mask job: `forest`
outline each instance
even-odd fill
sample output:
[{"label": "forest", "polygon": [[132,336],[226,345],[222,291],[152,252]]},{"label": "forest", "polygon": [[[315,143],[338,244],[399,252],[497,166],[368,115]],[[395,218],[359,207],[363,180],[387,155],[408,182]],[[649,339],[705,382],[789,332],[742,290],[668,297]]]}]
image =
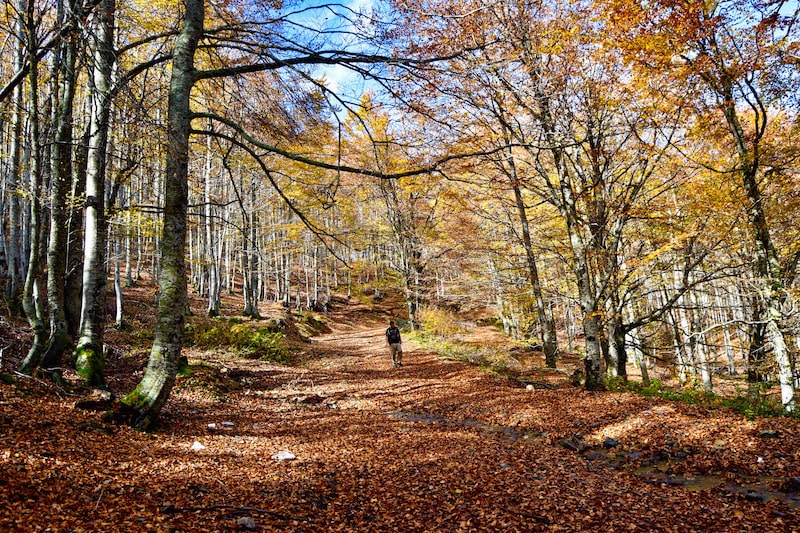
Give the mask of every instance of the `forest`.
[{"label": "forest", "polygon": [[[745,419],[778,426],[755,430],[762,438],[797,432],[800,336],[800,228],[794,214],[800,206],[799,4],[793,0],[509,0],[357,0],[334,3],[300,0],[4,0],[0,51],[0,292],[0,404],[15,409],[0,417],[5,433],[39,408],[9,390],[25,385],[46,396],[113,393],[108,409],[116,431],[159,431],[184,413],[186,371],[237,343],[270,347],[254,356],[275,365],[308,360],[320,334],[341,331],[344,323],[313,329],[335,315],[359,322],[344,310],[369,301],[364,320],[392,315],[417,349],[472,363],[555,398],[597,398],[587,409],[603,410],[604,394],[622,394],[634,406],[639,391],[734,405]],[[519,362],[485,360],[491,350],[535,355],[537,378],[519,371]],[[790,464],[772,483],[800,493],[800,466]],[[585,453],[584,426],[551,442]],[[477,356],[463,341],[473,326],[493,340]],[[415,418],[402,410],[402,423],[442,424],[441,414]],[[436,523],[446,530],[492,529],[479,523]],[[381,326],[372,321],[362,334],[374,337]],[[559,524],[526,517],[540,529]],[[371,519],[361,517],[351,528],[368,528]],[[119,353],[139,353],[121,367]],[[349,358],[357,343],[339,347]],[[1,450],[15,448],[0,435]]]}]

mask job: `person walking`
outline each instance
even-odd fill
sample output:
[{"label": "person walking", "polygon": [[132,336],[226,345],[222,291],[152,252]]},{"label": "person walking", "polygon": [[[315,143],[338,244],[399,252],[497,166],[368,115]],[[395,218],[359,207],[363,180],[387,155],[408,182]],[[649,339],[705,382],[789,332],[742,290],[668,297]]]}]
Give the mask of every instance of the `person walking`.
[{"label": "person walking", "polygon": [[385,333],[387,343],[391,355],[393,368],[402,366],[402,358],[403,354],[402,345],[402,341],[399,329],[396,326],[393,320],[389,322],[389,327]]}]

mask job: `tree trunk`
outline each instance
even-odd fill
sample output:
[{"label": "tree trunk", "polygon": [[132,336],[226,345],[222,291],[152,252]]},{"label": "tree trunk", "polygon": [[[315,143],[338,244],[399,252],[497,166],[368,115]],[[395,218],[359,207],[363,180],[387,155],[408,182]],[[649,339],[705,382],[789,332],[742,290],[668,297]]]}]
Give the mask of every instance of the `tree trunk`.
[{"label": "tree trunk", "polygon": [[121,252],[118,237],[115,241],[114,268],[114,276],[115,308],[115,327],[121,330],[124,326],[124,315],[123,294],[120,267],[120,258]]},{"label": "tree trunk", "polygon": [[600,338],[601,330],[599,317],[596,312],[589,311],[589,312],[584,311],[583,327],[585,335],[585,343],[586,353],[584,361],[586,376],[585,390],[605,390],[604,374],[602,366],[602,351],[600,343]]},{"label": "tree trunk", "polygon": [[205,258],[201,259],[201,263],[206,265],[208,303],[206,312],[209,317],[219,317],[221,304],[220,273],[218,259],[216,254],[215,237],[214,213],[212,205],[212,185],[211,181],[212,167],[211,137],[208,137],[206,160],[204,171],[204,191],[205,247],[204,252]]},{"label": "tree trunk", "polygon": [[[595,288],[590,275],[586,247],[577,231],[572,225],[571,218],[567,218],[568,232],[571,243],[574,264],[573,269],[577,280],[579,298],[583,314],[583,326],[585,337],[585,364],[586,377],[585,390],[604,390],[605,386],[603,366],[603,353],[601,343],[601,318],[603,314],[598,305]],[[570,198],[571,194],[564,197]]]},{"label": "tree trunk", "polygon": [[84,198],[88,168],[88,155],[91,130],[90,124],[77,143],[74,154],[73,173],[71,191],[68,198],[67,247],[67,256],[64,303],[68,334],[70,338],[76,338],[79,334],[82,303],[82,283],[84,259],[84,230],[85,202]]},{"label": "tree trunk", "polygon": [[146,371],[137,388],[122,399],[123,413],[134,427],[145,431],[152,426],[168,397],[175,382],[182,345],[184,321],[188,298],[186,283],[185,249],[187,224],[189,143],[191,115],[190,94],[194,84],[194,54],[203,31],[204,15],[204,0],[185,0],[185,21],[174,47],[168,109],[168,146],[166,159],[164,220],[162,233],[157,320],[154,341]]},{"label": "tree trunk", "polygon": [[110,94],[111,76],[114,59],[113,39],[115,0],[102,0],[99,9],[99,22],[96,28],[95,60],[93,100],[88,156],[85,213],[83,283],[79,341],[74,354],[76,370],[89,386],[105,386],[103,371],[104,366],[102,333],[104,322],[104,305],[107,280],[106,257],[107,234],[105,212],[106,149],[110,120]]},{"label": "tree trunk", "polygon": [[62,41],[62,61],[58,66],[58,94],[54,111],[54,136],[51,152],[50,236],[47,254],[47,291],[50,325],[50,336],[40,364],[46,367],[58,365],[71,340],[69,332],[65,302],[65,291],[67,271],[68,210],[67,199],[72,179],[73,105],[77,80],[76,66],[80,33],[78,22],[82,3],[78,0],[70,0],[67,15],[70,19],[69,23],[72,27],[68,35]]},{"label": "tree trunk", "polygon": [[[6,178],[6,183],[8,199],[9,237],[6,253],[8,268],[8,278],[5,290],[5,299],[9,310],[15,313],[19,313],[21,303],[20,292],[23,281],[22,257],[23,251],[21,246],[22,212],[20,203],[21,193],[20,179],[22,172],[22,166],[21,162],[23,138],[23,94],[24,84],[20,83],[15,87],[12,98],[10,165]],[[24,62],[24,28],[20,20],[15,25],[15,30],[18,34],[15,52],[15,71],[20,71]],[[20,14],[25,12],[24,3],[20,7]]]},{"label": "tree trunk", "polygon": [[750,297],[751,304],[752,320],[748,326],[749,340],[747,358],[747,371],[748,397],[752,406],[756,406],[760,402],[761,390],[761,384],[765,381],[766,351],[766,329],[765,324],[759,321],[764,315],[761,300],[756,294]]},{"label": "tree trunk", "polygon": [[20,365],[20,372],[30,374],[38,367],[46,346],[47,329],[43,311],[39,302],[39,290],[43,274],[41,263],[43,229],[42,225],[43,219],[41,198],[42,186],[39,109],[38,86],[38,62],[36,58],[35,38],[36,32],[33,3],[29,2],[26,12],[28,48],[30,67],[29,77],[30,123],[30,210],[28,227],[30,244],[27,269],[22,298],[23,309],[33,333],[33,340],[30,350]]},{"label": "tree trunk", "polygon": [[[735,144],[741,169],[742,183],[748,199],[748,217],[755,243],[755,274],[761,285],[761,295],[764,301],[766,337],[772,344],[778,368],[783,408],[788,413],[795,412],[796,406],[792,357],[786,346],[785,340],[781,327],[782,315],[780,310],[786,297],[783,271],[775,248],[771,238],[769,226],[764,208],[758,178],[759,162],[759,136],[749,141],[741,124],[733,95],[733,82],[725,77],[721,85],[722,111]],[[758,118],[766,122],[766,115]]]},{"label": "tree trunk", "polygon": [[619,378],[624,381],[628,380],[627,371],[627,347],[626,340],[628,336],[624,327],[622,318],[618,312],[608,320],[609,358],[607,371],[611,376]]},{"label": "tree trunk", "polygon": [[774,355],[778,366],[778,374],[781,393],[781,399],[783,408],[786,413],[794,413],[797,409],[795,394],[794,371],[794,367],[790,352],[786,344],[784,335],[780,328],[779,321],[780,311],[770,306],[768,310],[768,320],[766,324],[766,333],[767,339],[772,343]]},{"label": "tree trunk", "polygon": [[523,245],[525,250],[530,284],[536,304],[542,344],[547,368],[556,368],[556,360],[558,351],[555,324],[552,314],[545,300],[539,276],[538,268],[532,244],[528,220],[524,202],[518,182],[514,182],[513,188],[522,231]]}]

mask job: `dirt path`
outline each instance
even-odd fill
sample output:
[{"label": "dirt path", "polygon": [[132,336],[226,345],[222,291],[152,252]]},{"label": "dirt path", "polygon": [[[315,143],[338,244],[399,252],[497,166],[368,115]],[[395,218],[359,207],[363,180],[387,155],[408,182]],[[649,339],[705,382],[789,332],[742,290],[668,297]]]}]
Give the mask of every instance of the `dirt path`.
[{"label": "dirt path", "polygon": [[[169,402],[160,432],[148,436],[98,421],[100,416],[71,410],[69,399],[35,403],[1,388],[0,421],[14,419],[0,439],[0,463],[7,477],[0,484],[0,503],[9,506],[0,516],[0,530],[107,531],[233,531],[250,525],[261,531],[718,531],[795,531],[800,527],[795,507],[782,500],[752,501],[718,486],[699,491],[643,479],[634,473],[635,458],[662,448],[677,458],[681,449],[690,454],[669,468],[692,470],[698,461],[719,461],[739,470],[750,468],[732,459],[734,451],[764,458],[768,463],[789,462],[781,474],[797,472],[796,459],[785,442],[760,442],[757,434],[768,426],[742,423],[739,417],[710,415],[627,394],[590,394],[574,388],[531,391],[463,363],[445,361],[406,342],[405,366],[393,370],[383,340],[384,323],[367,309],[353,308],[333,319],[333,331],[310,340],[303,367],[286,367],[255,361],[223,360],[213,388],[208,378],[182,381]],[[739,432],[712,457],[691,453],[704,442]],[[591,449],[580,454],[564,446],[577,432]],[[798,443],[796,427],[780,426],[783,437]],[[609,437],[621,442],[612,450],[599,444]],[[294,459],[280,460],[281,452],[289,452]]]}]

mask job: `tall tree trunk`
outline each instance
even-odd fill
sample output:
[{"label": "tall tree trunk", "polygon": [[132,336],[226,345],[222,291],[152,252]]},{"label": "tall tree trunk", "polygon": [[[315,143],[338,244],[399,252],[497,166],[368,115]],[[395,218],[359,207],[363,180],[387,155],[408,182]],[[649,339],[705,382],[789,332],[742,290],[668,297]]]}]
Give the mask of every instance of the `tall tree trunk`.
[{"label": "tall tree trunk", "polygon": [[152,426],[168,397],[175,382],[183,337],[184,317],[187,306],[185,251],[187,220],[188,188],[188,164],[191,115],[190,94],[194,84],[194,55],[203,32],[204,16],[204,0],[185,0],[185,20],[173,50],[172,71],[168,108],[168,145],[166,159],[164,221],[162,233],[157,320],[154,341],[146,371],[137,388],[122,399],[123,411],[132,425],[140,430],[147,430]]},{"label": "tall tree trunk", "polygon": [[256,190],[251,182],[248,201],[250,206],[249,214],[245,207],[244,200],[241,196],[243,189],[243,178],[240,172],[239,183],[239,188],[236,194],[242,214],[242,228],[241,232],[242,242],[242,255],[243,295],[244,302],[243,315],[253,318],[260,318],[258,307],[259,292],[258,255],[257,245],[258,241],[256,206]]},{"label": "tall tree trunk", "polygon": [[586,377],[586,381],[585,386],[586,390],[604,390],[605,386],[604,375],[602,363],[603,359],[600,337],[602,330],[599,317],[597,311],[591,311],[591,303],[582,299],[582,307],[584,308],[583,327],[585,335],[585,346],[586,352],[584,362]]},{"label": "tall tree trunk", "polygon": [[67,244],[66,274],[64,294],[64,304],[68,333],[70,338],[76,338],[79,333],[82,302],[82,284],[84,260],[84,240],[85,192],[88,167],[88,157],[91,128],[91,120],[75,149],[71,190],[68,201]]},{"label": "tall tree trunk", "polygon": [[124,248],[125,258],[125,287],[131,287],[135,284],[133,272],[134,271],[132,253],[133,241],[131,233],[132,231],[132,217],[131,213],[130,200],[128,200],[128,207],[125,214],[125,244]]},{"label": "tall tree trunk", "polygon": [[62,59],[58,69],[58,94],[54,110],[54,137],[51,151],[50,235],[47,254],[47,291],[50,325],[50,335],[40,364],[46,367],[58,365],[62,356],[70,343],[70,338],[65,305],[66,268],[67,264],[68,210],[67,199],[72,179],[73,104],[77,80],[76,65],[80,30],[77,22],[80,18],[81,2],[77,0],[70,0],[67,16],[72,27],[62,42]]},{"label": "tall tree trunk", "polygon": [[110,118],[110,99],[111,77],[114,60],[114,28],[115,0],[102,0],[99,9],[99,22],[96,28],[95,59],[92,115],[90,125],[85,208],[85,216],[83,282],[79,340],[74,354],[76,370],[86,383],[93,386],[103,386],[105,382],[103,371],[104,364],[102,331],[104,324],[104,307],[107,279],[106,257],[107,235],[105,207],[106,151]]},{"label": "tall tree trunk", "polygon": [[[19,313],[21,304],[20,293],[23,281],[22,256],[23,251],[21,244],[22,209],[20,204],[21,192],[20,180],[22,172],[22,166],[21,162],[23,138],[23,96],[24,84],[20,83],[15,87],[12,98],[11,139],[10,155],[11,159],[6,180],[8,199],[9,239],[6,249],[8,268],[8,278],[5,290],[5,299],[8,307],[12,312]],[[15,53],[15,71],[20,71],[24,62],[25,39],[23,23],[19,19],[15,25],[16,38]],[[20,2],[20,13],[25,13],[25,2]]]},{"label": "tall tree trunk", "polygon": [[207,314],[210,318],[219,316],[221,303],[220,280],[220,269],[216,251],[215,227],[213,218],[214,212],[212,205],[212,185],[211,181],[212,167],[211,137],[209,137],[206,149],[206,160],[204,170],[204,201],[205,241],[204,258],[199,262],[206,265],[208,302],[207,309]]},{"label": "tall tree trunk", "polygon": [[[755,274],[761,285],[760,289],[763,300],[765,314],[761,319],[765,324],[765,339],[771,342],[778,367],[783,409],[788,413],[794,412],[797,407],[795,393],[792,356],[787,347],[781,326],[783,322],[781,308],[786,296],[784,284],[784,275],[777,252],[771,239],[770,230],[762,200],[760,186],[758,181],[759,161],[759,136],[755,136],[752,141],[748,140],[741,123],[733,94],[733,81],[724,76],[721,83],[722,111],[735,144],[740,164],[742,181],[748,201],[748,217],[755,243]],[[766,111],[764,110],[758,120],[766,122]]]},{"label": "tall tree trunk", "polygon": [[39,302],[39,294],[43,273],[41,263],[43,230],[42,226],[43,218],[41,197],[42,193],[42,181],[38,85],[38,62],[36,58],[35,28],[33,2],[26,6],[26,27],[30,67],[29,78],[30,155],[29,159],[30,187],[29,239],[30,243],[27,269],[22,298],[23,309],[33,333],[33,340],[30,350],[20,365],[20,372],[30,374],[39,365],[47,343],[47,327],[43,311]]},{"label": "tall tree trunk", "polygon": [[122,283],[120,269],[120,255],[121,255],[119,239],[115,239],[115,250],[113,262],[114,266],[114,276],[115,308],[115,327],[119,329],[124,328],[124,311],[123,298]]},{"label": "tall tree trunk", "polygon": [[539,276],[537,263],[532,244],[528,219],[524,202],[518,182],[513,182],[513,188],[522,231],[523,245],[525,250],[531,289],[536,303],[541,340],[545,358],[546,366],[550,368],[556,368],[556,360],[558,353],[555,323],[551,312],[545,300]]},{"label": "tall tree trunk", "polygon": [[585,390],[605,390],[605,384],[603,366],[603,352],[601,344],[602,326],[601,327],[603,311],[599,307],[597,291],[590,272],[589,255],[586,245],[575,224],[573,217],[575,212],[574,197],[571,190],[567,184],[562,184],[562,197],[565,203],[561,206],[567,225],[567,230],[570,240],[573,259],[573,269],[577,282],[579,299],[583,315],[582,321],[585,338],[585,356],[584,363],[586,374]]},{"label": "tall tree trunk", "polygon": [[612,376],[627,381],[627,348],[626,341],[627,337],[622,318],[619,313],[615,313],[608,321],[608,325],[609,357],[606,362],[607,366],[606,371]]}]

